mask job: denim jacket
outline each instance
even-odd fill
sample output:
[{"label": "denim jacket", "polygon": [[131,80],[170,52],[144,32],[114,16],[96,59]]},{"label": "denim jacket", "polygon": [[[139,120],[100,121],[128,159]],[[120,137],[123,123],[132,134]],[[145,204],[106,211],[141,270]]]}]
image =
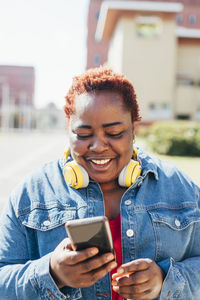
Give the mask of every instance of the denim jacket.
[{"label": "denim jacket", "polygon": [[[76,190],[66,185],[62,172],[63,166],[63,159],[47,164],[26,177],[25,181],[18,186],[12,193],[8,202],[1,214],[0,227],[0,300],[70,299],[101,300],[111,299],[111,289],[109,273],[90,287],[81,289],[68,287],[67,286],[59,290],[49,272],[49,262],[52,251],[67,235],[64,226],[67,220],[104,215],[104,207],[103,196],[99,185],[91,179],[88,187]],[[200,208],[199,189],[190,179],[174,166],[149,156],[140,149],[139,156],[142,167],[142,174],[132,186],[126,190],[121,201],[121,223],[123,263],[139,258],[150,258],[157,262],[166,274],[159,299],[164,300],[176,299],[187,300],[200,300]]]}]

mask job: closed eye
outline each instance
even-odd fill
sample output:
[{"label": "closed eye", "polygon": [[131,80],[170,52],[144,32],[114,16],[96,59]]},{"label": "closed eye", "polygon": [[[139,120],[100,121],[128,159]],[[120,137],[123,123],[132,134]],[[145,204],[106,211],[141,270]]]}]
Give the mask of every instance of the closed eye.
[{"label": "closed eye", "polygon": [[118,137],[119,137],[123,134],[123,130],[122,132],[116,133],[107,133],[107,136],[111,137],[115,137],[113,138]]},{"label": "closed eye", "polygon": [[77,137],[80,139],[86,139],[92,137],[92,134],[86,135],[77,134]]}]

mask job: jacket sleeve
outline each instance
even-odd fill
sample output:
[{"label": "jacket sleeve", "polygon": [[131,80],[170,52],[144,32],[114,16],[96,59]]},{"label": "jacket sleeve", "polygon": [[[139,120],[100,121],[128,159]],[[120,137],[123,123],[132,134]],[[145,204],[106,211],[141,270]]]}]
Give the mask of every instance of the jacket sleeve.
[{"label": "jacket sleeve", "polygon": [[200,269],[200,257],[193,257],[180,262],[176,262],[170,257],[170,267],[164,281],[160,297],[161,300],[183,299],[187,299],[196,300],[200,299],[200,279],[199,275]]},{"label": "jacket sleeve", "polygon": [[199,300],[200,298],[200,236],[200,190],[197,186],[196,188],[197,204],[198,202],[197,208],[199,216],[199,220],[194,224],[194,228],[191,234],[192,238],[191,238],[189,247],[191,247],[191,256],[186,258],[181,261],[175,261],[172,257],[166,260],[159,263],[160,267],[165,271],[166,275],[163,284],[161,293],[160,298],[162,300],[182,299]]},{"label": "jacket sleeve", "polygon": [[48,254],[38,259],[33,259],[30,257],[27,240],[26,232],[16,216],[11,200],[5,207],[1,214],[0,223],[0,300],[12,299],[13,300],[18,299],[22,300],[35,299],[69,299],[69,294],[64,294],[58,289],[49,272],[49,262],[51,253]]}]

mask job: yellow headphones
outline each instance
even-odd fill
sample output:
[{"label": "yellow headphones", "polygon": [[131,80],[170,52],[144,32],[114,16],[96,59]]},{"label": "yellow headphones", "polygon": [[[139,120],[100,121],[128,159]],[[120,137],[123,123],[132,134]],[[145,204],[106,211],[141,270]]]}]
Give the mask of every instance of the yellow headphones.
[{"label": "yellow headphones", "polygon": [[[74,160],[69,162],[68,162],[64,165],[63,172],[66,183],[72,187],[76,189],[87,187],[89,183],[89,178],[88,174],[84,168],[79,164],[75,161]],[[140,175],[142,170],[140,164],[137,160],[137,151],[135,148],[133,151],[133,159],[131,159],[129,163],[123,168],[119,175],[118,180],[119,185],[124,187],[128,187],[132,185]],[[70,152],[68,148],[64,153],[66,160],[68,157]]]}]

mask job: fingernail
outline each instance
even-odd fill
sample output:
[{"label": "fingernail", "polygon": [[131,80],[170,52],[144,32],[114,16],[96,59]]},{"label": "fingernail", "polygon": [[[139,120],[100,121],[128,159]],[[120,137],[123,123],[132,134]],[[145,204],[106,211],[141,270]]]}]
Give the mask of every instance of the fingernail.
[{"label": "fingernail", "polygon": [[115,262],[114,261],[111,265],[111,268],[116,268],[117,267],[117,263]]},{"label": "fingernail", "polygon": [[94,255],[98,253],[98,249],[96,248],[94,248],[90,250],[91,255]]},{"label": "fingernail", "polygon": [[124,273],[124,269],[120,267],[120,268],[117,269],[117,273],[121,274]]},{"label": "fingernail", "polygon": [[112,254],[108,254],[110,255],[107,255],[106,259],[107,257],[107,260],[113,260],[114,259],[114,255]]},{"label": "fingernail", "polygon": [[109,273],[112,269],[116,268],[117,264],[116,262],[112,262],[109,267]]}]

